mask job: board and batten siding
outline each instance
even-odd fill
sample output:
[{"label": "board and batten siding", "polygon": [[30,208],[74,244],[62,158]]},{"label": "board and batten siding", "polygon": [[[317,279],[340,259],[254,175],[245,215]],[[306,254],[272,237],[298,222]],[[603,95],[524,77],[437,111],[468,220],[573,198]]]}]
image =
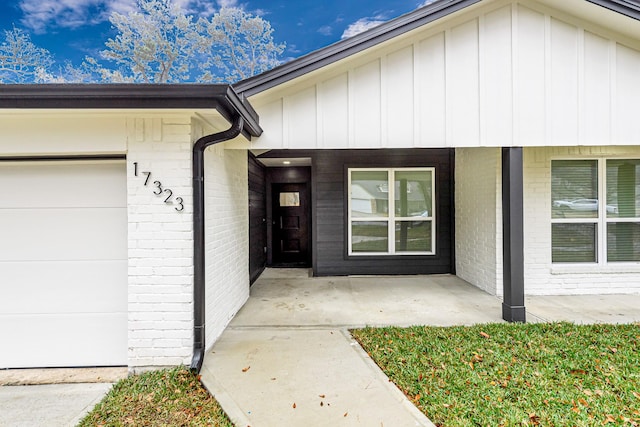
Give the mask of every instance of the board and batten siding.
[{"label": "board and batten siding", "polygon": [[636,83],[640,70],[640,42],[532,1],[495,1],[431,24],[251,97],[251,101],[260,115],[265,134],[251,142],[252,149],[307,149],[507,146],[637,145],[640,132],[640,86]]}]

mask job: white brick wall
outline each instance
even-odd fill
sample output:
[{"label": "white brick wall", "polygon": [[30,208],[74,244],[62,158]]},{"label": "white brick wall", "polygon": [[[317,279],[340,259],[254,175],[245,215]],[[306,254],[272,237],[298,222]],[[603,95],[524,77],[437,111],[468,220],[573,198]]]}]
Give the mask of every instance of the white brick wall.
[{"label": "white brick wall", "polygon": [[456,212],[455,216],[456,238],[455,246],[456,254],[456,275],[491,294],[502,295],[502,271],[501,172],[501,154],[499,148],[457,148],[456,153],[455,182],[455,194]]},{"label": "white brick wall", "polygon": [[207,148],[205,152],[205,172],[206,224],[205,229],[206,263],[206,348],[212,346],[229,322],[249,297],[248,236],[248,171],[246,150],[225,150],[224,143]]},{"label": "white brick wall", "polygon": [[640,158],[640,147],[600,147],[525,148],[524,153],[524,175],[525,197],[524,204],[525,236],[525,294],[587,294],[636,293],[640,292],[640,265],[611,264],[604,266],[553,266],[551,262],[551,158],[593,158],[611,156],[624,156]]},{"label": "white brick wall", "polygon": [[[191,160],[192,132],[191,119],[187,116],[175,117],[127,119],[128,219],[129,280],[128,285],[128,353],[130,369],[153,366],[188,364],[192,355],[193,317],[192,293],[193,277]],[[161,195],[155,196],[154,191],[159,192],[153,181],[160,181],[163,189],[172,189],[174,204],[163,202],[169,194],[163,191]],[[184,211],[176,211],[176,196],[184,199]],[[152,172],[146,187],[144,171]],[[138,162],[138,177],[134,176],[134,162]]]}]

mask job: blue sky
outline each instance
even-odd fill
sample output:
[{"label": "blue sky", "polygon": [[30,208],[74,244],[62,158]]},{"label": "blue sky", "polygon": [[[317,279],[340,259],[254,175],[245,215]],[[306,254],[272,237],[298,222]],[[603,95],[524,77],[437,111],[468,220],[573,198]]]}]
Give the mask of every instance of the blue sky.
[{"label": "blue sky", "polygon": [[[282,56],[284,60],[295,58],[340,40],[378,23],[386,21],[411,11],[420,6],[425,0],[249,0],[172,0],[190,14],[197,16],[210,16],[222,6],[239,7],[250,13],[261,16],[273,25],[275,42],[285,42],[287,47]],[[35,44],[50,51],[58,62],[69,60],[78,65],[86,55],[98,57],[98,52],[104,48],[104,41],[114,36],[108,18],[112,12],[125,13],[133,8],[136,0],[0,0],[0,28],[7,30],[15,26],[30,33]]]}]

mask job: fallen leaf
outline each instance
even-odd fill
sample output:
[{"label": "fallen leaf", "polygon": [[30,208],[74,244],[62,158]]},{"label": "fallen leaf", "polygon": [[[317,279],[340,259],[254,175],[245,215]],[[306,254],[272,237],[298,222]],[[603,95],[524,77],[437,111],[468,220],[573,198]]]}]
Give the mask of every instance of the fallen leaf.
[{"label": "fallen leaf", "polygon": [[612,347],[607,347],[611,352],[615,354],[617,351],[617,349]]},{"label": "fallen leaf", "polygon": [[611,415],[607,414],[606,417],[605,422],[604,420],[603,424],[614,423],[616,422],[615,418]]},{"label": "fallen leaf", "polygon": [[347,417],[348,413],[349,412],[345,412],[343,416],[343,417]]},{"label": "fallen leaf", "polygon": [[247,372],[250,368],[250,366],[248,366],[244,368],[243,367],[242,372]]},{"label": "fallen leaf", "polygon": [[297,408],[296,407],[296,403],[294,402],[292,406],[293,409]]},{"label": "fallen leaf", "polygon": [[274,381],[277,379],[274,377],[272,377],[271,380]]},{"label": "fallen leaf", "polygon": [[490,335],[482,331],[481,330],[480,335],[483,336],[485,338],[490,338]]},{"label": "fallen leaf", "polygon": [[324,404],[321,400],[320,405],[321,407],[325,405]]},{"label": "fallen leaf", "polygon": [[539,425],[539,423],[540,417],[533,412],[529,414],[529,418],[530,422],[534,425]]},{"label": "fallen leaf", "polygon": [[634,391],[634,392],[631,393],[637,398],[640,399],[640,393]]},{"label": "fallen leaf", "polygon": [[324,398],[327,397],[323,394],[319,395],[320,398]]}]

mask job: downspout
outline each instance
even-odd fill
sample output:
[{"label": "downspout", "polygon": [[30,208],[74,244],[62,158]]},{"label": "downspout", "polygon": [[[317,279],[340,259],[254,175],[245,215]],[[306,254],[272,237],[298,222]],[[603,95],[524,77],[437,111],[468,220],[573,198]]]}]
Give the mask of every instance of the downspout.
[{"label": "downspout", "polygon": [[228,130],[204,136],[197,140],[193,148],[192,162],[193,184],[193,214],[194,252],[193,256],[194,268],[194,292],[193,296],[194,312],[194,331],[193,356],[190,368],[197,373],[200,372],[203,363],[205,348],[205,240],[204,236],[205,222],[204,179],[204,150],[208,147],[234,138],[240,134],[244,125],[244,120],[241,116],[237,116]]}]

